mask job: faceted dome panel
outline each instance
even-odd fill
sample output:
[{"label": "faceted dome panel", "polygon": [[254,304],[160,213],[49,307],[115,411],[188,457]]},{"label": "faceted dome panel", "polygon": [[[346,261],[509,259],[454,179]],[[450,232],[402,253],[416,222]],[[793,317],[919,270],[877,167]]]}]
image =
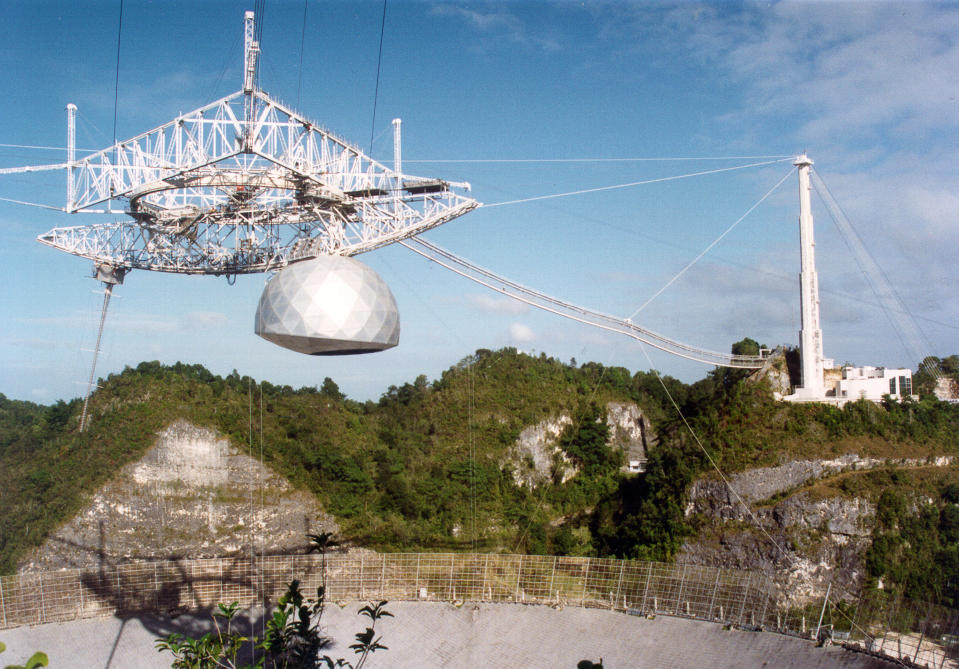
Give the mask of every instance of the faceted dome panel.
[{"label": "faceted dome panel", "polygon": [[350,257],[340,256],[323,256],[314,259],[293,264],[279,271],[266,286],[260,298],[255,318],[255,333],[274,344],[302,353],[314,355],[336,355],[374,352],[398,345],[400,329],[398,310],[392,293],[380,276],[369,267]]}]

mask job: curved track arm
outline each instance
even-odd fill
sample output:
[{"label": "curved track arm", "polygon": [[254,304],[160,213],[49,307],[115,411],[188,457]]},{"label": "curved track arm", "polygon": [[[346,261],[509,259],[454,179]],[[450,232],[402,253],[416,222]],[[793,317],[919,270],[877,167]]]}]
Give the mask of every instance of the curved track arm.
[{"label": "curved track arm", "polygon": [[470,262],[419,237],[412,237],[399,243],[418,254],[464,277],[514,299],[565,318],[630,337],[677,356],[707,364],[733,368],[756,369],[762,367],[764,360],[761,356],[745,356],[720,353],[684,344],[632,323],[629,319],[622,319],[569,303],[518,284]]}]

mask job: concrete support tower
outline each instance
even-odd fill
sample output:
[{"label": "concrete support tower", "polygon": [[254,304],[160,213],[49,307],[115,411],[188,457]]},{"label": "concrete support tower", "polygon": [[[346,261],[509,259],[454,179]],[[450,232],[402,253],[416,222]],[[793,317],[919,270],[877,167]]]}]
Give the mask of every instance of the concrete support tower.
[{"label": "concrete support tower", "polygon": [[809,170],[813,163],[804,153],[794,161],[799,173],[801,269],[800,280],[801,314],[800,349],[801,361],[801,387],[796,389],[792,397],[798,400],[812,400],[825,398],[823,341],[820,320],[818,279],[815,265],[813,219],[811,211],[810,184]]}]

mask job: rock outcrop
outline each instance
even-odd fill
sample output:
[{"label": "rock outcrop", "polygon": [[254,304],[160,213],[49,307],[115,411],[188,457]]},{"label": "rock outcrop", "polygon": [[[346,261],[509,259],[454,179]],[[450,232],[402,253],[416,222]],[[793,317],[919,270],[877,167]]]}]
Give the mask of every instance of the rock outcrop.
[{"label": "rock outcrop", "polygon": [[[554,418],[547,419],[525,429],[521,432],[512,449],[510,460],[513,470],[513,477],[517,485],[533,487],[549,480],[564,483],[579,471],[559,446],[558,442],[565,429],[573,423],[571,416],[564,413]],[[624,451],[627,471],[643,471],[647,458],[647,449],[657,441],[649,420],[637,405],[630,403],[609,402],[606,406],[606,423],[609,429],[608,447]]]},{"label": "rock outcrop", "polygon": [[752,469],[730,477],[728,487],[724,482],[706,478],[693,483],[686,512],[687,517],[699,516],[703,528],[696,537],[686,542],[678,559],[692,563],[756,570],[773,575],[783,601],[799,606],[823,596],[831,583],[835,592],[858,592],[863,578],[862,559],[870,544],[875,507],[870,501],[860,498],[833,497],[818,499],[796,488],[825,477],[846,471],[870,469],[885,466],[950,466],[953,456],[940,456],[929,460],[868,458],[855,455],[845,455],[831,460],[791,461],[775,467]]},{"label": "rock outcrop", "polygon": [[188,557],[203,557],[292,552],[306,545],[306,532],[336,531],[336,522],[321,509],[313,495],[293,489],[289,482],[249,455],[238,453],[228,440],[207,429],[179,420],[158,435],[157,442],[142,459],[121,469],[111,481],[96,492],[87,507],[48,538],[41,548],[21,564],[20,571],[42,571],[71,567],[96,567],[128,561]]}]

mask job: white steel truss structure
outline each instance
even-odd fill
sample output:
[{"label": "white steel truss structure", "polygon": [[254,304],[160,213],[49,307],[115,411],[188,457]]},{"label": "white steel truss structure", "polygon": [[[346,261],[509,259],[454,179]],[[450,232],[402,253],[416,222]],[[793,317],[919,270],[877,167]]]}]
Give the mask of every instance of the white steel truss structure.
[{"label": "white steel truss structure", "polygon": [[[228,275],[276,270],[290,263],[322,255],[355,255],[417,234],[471,211],[480,204],[463,194],[470,184],[403,175],[398,162],[392,170],[254,87],[258,45],[253,39],[253,15],[247,12],[243,89],[161,126],[76,161],[68,160],[67,213],[112,213],[112,201],[122,201],[127,218],[108,223],[56,228],[37,238],[42,243],[120,270],[141,269],[181,273]],[[72,149],[72,118],[76,108],[70,105],[69,142]]]}]

